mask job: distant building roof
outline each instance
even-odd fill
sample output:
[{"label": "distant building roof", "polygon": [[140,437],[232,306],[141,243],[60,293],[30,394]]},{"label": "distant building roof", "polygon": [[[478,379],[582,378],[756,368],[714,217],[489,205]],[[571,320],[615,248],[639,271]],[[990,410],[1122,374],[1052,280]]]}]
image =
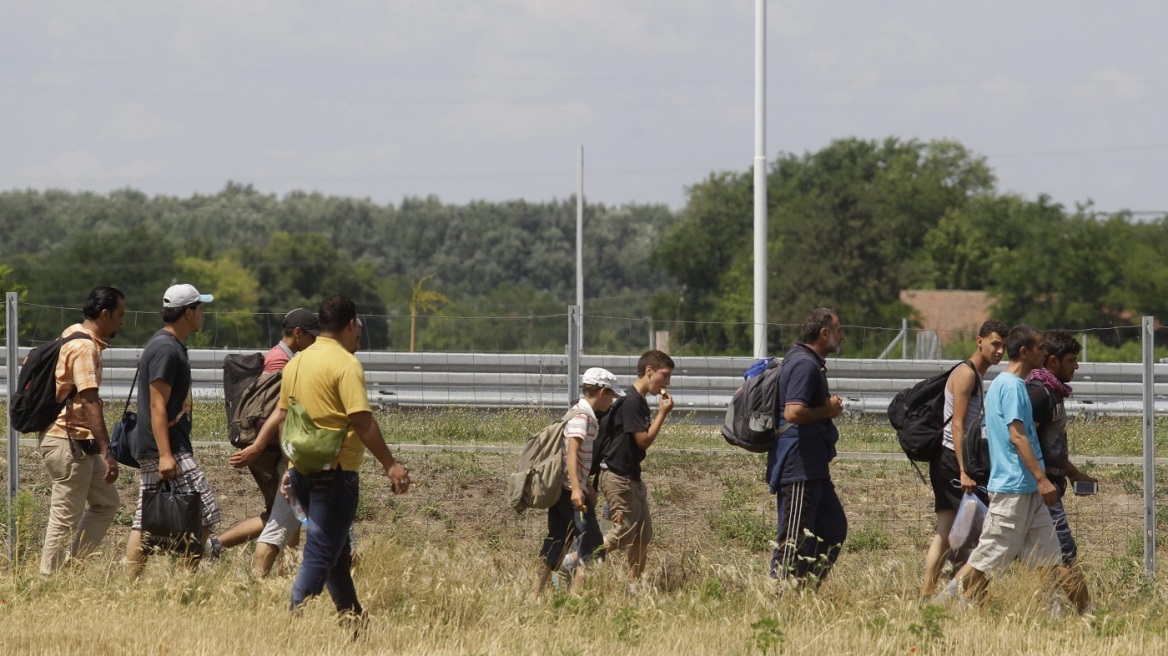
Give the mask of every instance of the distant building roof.
[{"label": "distant building roof", "polygon": [[983,291],[961,290],[901,290],[899,299],[916,310],[923,330],[936,330],[944,341],[950,333],[961,332],[976,332],[984,322],[990,318],[989,308],[992,302],[987,293]]}]

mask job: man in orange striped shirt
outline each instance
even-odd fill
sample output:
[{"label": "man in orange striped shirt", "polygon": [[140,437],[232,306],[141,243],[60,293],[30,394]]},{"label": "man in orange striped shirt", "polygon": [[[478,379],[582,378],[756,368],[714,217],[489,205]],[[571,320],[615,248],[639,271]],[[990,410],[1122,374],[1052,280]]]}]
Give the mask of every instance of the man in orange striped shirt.
[{"label": "man in orange striped shirt", "polygon": [[91,292],[83,308],[83,321],[67,328],[61,336],[83,333],[87,338],[70,340],[61,346],[56,369],[57,400],[66,402],[57,419],[39,437],[39,450],[51,482],[51,495],[48,521],[39,572],[46,577],[52,574],[69,558],[82,559],[97,550],[114,518],[120,501],[114,483],[118,475],[118,465],[109,449],[109,437],[103,414],[103,404],[98,393],[102,375],[101,354],[123,323],[125,311],[125,299],[123,293],[111,287],[96,287]]}]

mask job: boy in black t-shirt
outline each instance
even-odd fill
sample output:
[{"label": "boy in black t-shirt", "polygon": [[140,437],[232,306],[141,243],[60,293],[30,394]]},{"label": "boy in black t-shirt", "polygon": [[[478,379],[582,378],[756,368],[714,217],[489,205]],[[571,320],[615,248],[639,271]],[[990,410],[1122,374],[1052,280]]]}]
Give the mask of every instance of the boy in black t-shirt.
[{"label": "boy in black t-shirt", "polygon": [[[665,389],[669,385],[675,362],[659,350],[649,350],[640,357],[637,367],[637,379],[627,391],[627,396],[617,411],[614,428],[617,432],[605,453],[599,455],[602,462],[598,485],[610,507],[613,526],[603,539],[606,552],[628,547],[629,579],[633,582],[639,580],[643,572],[652,531],[646,487],[641,478],[641,465],[647,450],[655,441],[667,416],[673,408],[673,401]],[[659,395],[657,416],[652,419],[645,394]]]}]

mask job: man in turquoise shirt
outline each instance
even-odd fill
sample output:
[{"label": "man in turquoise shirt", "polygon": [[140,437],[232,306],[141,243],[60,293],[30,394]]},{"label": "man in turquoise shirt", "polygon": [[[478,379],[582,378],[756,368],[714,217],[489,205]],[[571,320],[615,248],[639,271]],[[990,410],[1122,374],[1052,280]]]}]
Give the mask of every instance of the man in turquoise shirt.
[{"label": "man in turquoise shirt", "polygon": [[[1020,325],[1011,329],[1005,342],[1009,363],[1006,369],[994,379],[985,397],[984,420],[991,460],[991,472],[987,488],[990,494],[990,505],[978,544],[957,576],[967,599],[980,599],[987,587],[989,576],[999,574],[1016,558],[1022,558],[1029,567],[1050,568],[1075,602],[1068,570],[1061,566],[1061,550],[1047,506],[1058,502],[1058,490],[1046,476],[1029,396],[1024,381],[1032,369],[1042,366],[1046,352],[1042,333],[1032,326]],[[1079,613],[1086,609],[1079,603]]]}]

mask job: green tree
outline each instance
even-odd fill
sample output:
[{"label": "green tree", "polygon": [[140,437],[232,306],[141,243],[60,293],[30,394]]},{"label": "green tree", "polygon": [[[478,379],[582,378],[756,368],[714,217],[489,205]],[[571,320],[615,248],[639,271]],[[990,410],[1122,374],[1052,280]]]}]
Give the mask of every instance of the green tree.
[{"label": "green tree", "polygon": [[260,312],[275,318],[297,307],[316,308],[324,297],[331,294],[343,294],[353,298],[365,320],[365,334],[369,348],[382,349],[388,344],[388,328],[385,305],[378,293],[379,282],[376,270],[370,263],[355,263],[347,256],[335,250],[322,234],[274,232],[264,247],[242,249],[240,256],[244,266],[254,274],[259,286],[258,307]]},{"label": "green tree", "polygon": [[426,281],[434,277],[432,273],[417,280],[413,281],[411,299],[409,304],[410,320],[410,340],[409,349],[411,353],[415,352],[416,340],[416,325],[418,314],[422,312],[429,314],[441,316],[443,314],[442,307],[449,304],[450,300],[441,293],[423,288]]},{"label": "green tree", "polygon": [[[257,320],[259,293],[259,284],[252,272],[247,269],[233,255],[223,254],[211,261],[192,257],[179,257],[176,263],[179,279],[193,283],[202,291],[213,294],[215,298],[213,304],[206,307],[204,325],[200,333],[191,336],[189,346],[244,347],[257,347],[265,345],[265,337]],[[275,341],[269,337],[266,341]]]},{"label": "green tree", "polygon": [[[810,309],[826,305],[837,308],[846,324],[894,326],[910,310],[899,302],[899,290],[917,286],[936,276],[921,253],[926,235],[948,215],[993,194],[994,178],[983,158],[974,156],[954,141],[923,142],[888,139],[881,141],[842,139],[815,153],[780,156],[768,174],[768,323],[798,325]],[[680,220],[667,230],[653,251],[652,262],[667,272],[676,284],[673,293],[659,294],[654,303],[655,319],[702,323],[675,323],[683,348],[711,352],[748,352],[750,345],[753,297],[753,181],[748,173],[715,174],[689,189],[689,200]],[[772,327],[771,341],[781,349],[792,336]]]},{"label": "green tree", "polygon": [[[11,268],[5,264],[0,263],[0,292],[6,300],[8,293],[18,293],[18,303],[24,301],[27,295],[27,287],[16,281]],[[0,326],[0,340],[7,340],[7,319]],[[20,330],[18,331],[23,337],[26,332],[22,325]]]}]

